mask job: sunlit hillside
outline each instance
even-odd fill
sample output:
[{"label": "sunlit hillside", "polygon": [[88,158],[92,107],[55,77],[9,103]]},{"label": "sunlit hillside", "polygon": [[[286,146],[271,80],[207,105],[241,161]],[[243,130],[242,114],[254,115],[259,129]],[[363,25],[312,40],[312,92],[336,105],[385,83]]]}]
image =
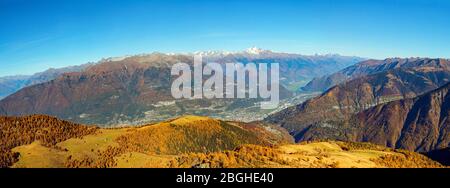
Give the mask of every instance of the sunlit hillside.
[{"label": "sunlit hillside", "polygon": [[18,168],[31,167],[57,168],[68,167],[81,168],[85,167],[132,168],[157,167],[170,168],[257,168],[261,167],[298,168],[314,167],[318,168],[383,167],[442,167],[439,163],[435,162],[420,154],[399,150],[395,150],[371,144],[357,143],[349,143],[330,141],[293,144],[293,140],[286,131],[275,126],[261,123],[249,123],[227,122],[205,117],[187,116],[154,124],[137,127],[129,127],[113,129],[104,129],[62,121],[52,117],[39,115],[22,117],[4,117],[0,119],[2,151],[0,160],[2,167],[14,167]]}]

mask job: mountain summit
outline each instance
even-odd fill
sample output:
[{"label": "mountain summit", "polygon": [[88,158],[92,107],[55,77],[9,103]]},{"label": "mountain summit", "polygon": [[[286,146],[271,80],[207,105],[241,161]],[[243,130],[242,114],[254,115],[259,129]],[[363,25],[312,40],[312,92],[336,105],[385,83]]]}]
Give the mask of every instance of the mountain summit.
[{"label": "mountain summit", "polygon": [[207,57],[222,57],[222,58],[230,55],[231,56],[242,56],[249,55],[256,56],[264,54],[269,54],[274,53],[273,51],[269,50],[262,49],[257,47],[252,47],[241,51],[233,51],[235,52],[230,51],[216,50],[200,51],[192,53],[169,53],[166,55],[201,55]]},{"label": "mountain summit", "polygon": [[245,50],[246,53],[251,54],[258,55],[264,53],[269,53],[273,51],[268,50],[264,50],[260,48],[254,47],[251,48],[247,48],[249,49]]}]

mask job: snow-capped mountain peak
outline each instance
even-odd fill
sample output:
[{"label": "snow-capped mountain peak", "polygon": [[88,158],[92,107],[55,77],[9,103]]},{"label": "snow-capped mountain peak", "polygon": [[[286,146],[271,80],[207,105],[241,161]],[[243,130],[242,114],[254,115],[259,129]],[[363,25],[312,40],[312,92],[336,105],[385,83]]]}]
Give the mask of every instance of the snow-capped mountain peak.
[{"label": "snow-capped mountain peak", "polygon": [[254,47],[247,49],[245,52],[249,54],[258,55],[266,52],[270,52],[269,50],[265,50],[260,48]]},{"label": "snow-capped mountain peak", "polygon": [[255,47],[251,47],[253,48],[249,48],[243,51],[230,51],[216,50],[200,51],[184,53],[164,53],[167,55],[180,55],[178,54],[185,55],[200,55],[205,57],[218,58],[225,57],[229,55],[249,55],[253,56],[256,55],[256,56],[264,54],[272,53],[272,51],[259,48]]}]

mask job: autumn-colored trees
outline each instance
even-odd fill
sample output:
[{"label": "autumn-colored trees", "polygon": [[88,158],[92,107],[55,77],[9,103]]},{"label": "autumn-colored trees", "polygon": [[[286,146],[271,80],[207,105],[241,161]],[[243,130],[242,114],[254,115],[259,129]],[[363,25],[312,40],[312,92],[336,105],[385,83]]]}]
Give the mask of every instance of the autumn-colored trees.
[{"label": "autumn-colored trees", "polygon": [[439,168],[443,167],[442,165],[437,162],[432,160],[425,156],[420,154],[404,150],[395,150],[398,154],[395,155],[389,154],[373,160],[373,162],[374,162],[380,165],[390,168]]},{"label": "autumn-colored trees", "polygon": [[16,117],[0,117],[0,167],[6,167],[10,166],[17,161],[18,153],[12,153],[10,149],[22,145],[30,144],[35,141],[39,140],[44,145],[48,147],[52,147],[57,143],[72,138],[92,134],[97,130],[97,127],[91,127],[77,124],[66,121],[63,121],[53,117],[42,115],[30,115],[32,116]]},{"label": "autumn-colored trees", "polygon": [[182,155],[175,160],[171,163],[172,167],[184,167],[205,168],[203,167],[212,168],[228,168],[251,167],[260,167],[272,163],[277,163],[282,164],[286,161],[282,159],[276,149],[269,147],[254,145],[243,145],[231,151],[227,151],[210,153],[206,154],[202,153],[193,153]]},{"label": "autumn-colored trees", "polygon": [[104,151],[97,151],[98,153],[97,152],[98,157],[94,159],[92,158],[87,157],[87,156],[80,159],[75,159],[70,156],[66,159],[65,164],[66,167],[71,168],[102,168],[115,167],[117,164],[114,158],[115,157],[120,155],[124,153],[125,151],[123,147],[116,147],[110,146]]},{"label": "autumn-colored trees", "polygon": [[[166,155],[178,155],[192,153],[210,153],[228,150],[233,150],[244,144],[250,144],[270,146],[280,142],[290,142],[276,136],[270,136],[270,132],[263,128],[256,125],[249,125],[242,123],[226,122],[204,117],[189,116],[156,124],[130,129],[128,133],[121,136],[114,140],[119,146],[110,147],[105,151],[99,152],[94,159],[85,159],[81,158],[73,159],[67,159],[66,164],[67,167],[111,167],[115,166],[116,162],[114,158],[124,153],[131,152],[135,152],[147,154]],[[219,161],[212,166],[228,166],[237,163],[232,158],[237,158],[229,151],[226,157],[218,154],[214,156],[213,161]],[[246,159],[251,160],[256,157],[259,161],[259,156],[252,154],[256,156],[247,156],[249,157],[239,156],[242,160]],[[266,153],[260,148],[262,153]]]},{"label": "autumn-colored trees", "polygon": [[195,152],[200,152],[204,153],[221,151],[226,150],[231,150],[243,144],[266,144],[265,140],[254,133],[237,126],[224,122],[210,119],[202,120],[185,121],[184,119],[179,119],[172,122],[166,122],[141,128],[123,136],[119,137],[116,141],[128,151],[144,153],[165,154],[171,155]]}]

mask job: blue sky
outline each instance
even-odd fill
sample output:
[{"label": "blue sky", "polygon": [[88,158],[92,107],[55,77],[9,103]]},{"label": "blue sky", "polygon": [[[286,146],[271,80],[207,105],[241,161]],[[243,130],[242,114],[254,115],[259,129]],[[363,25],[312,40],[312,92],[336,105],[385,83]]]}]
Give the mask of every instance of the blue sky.
[{"label": "blue sky", "polygon": [[307,1],[295,0],[261,0],[97,0],[0,0],[0,75],[29,74],[53,67],[61,67],[97,61],[101,58],[152,52],[189,52],[205,50],[222,50],[239,51],[253,46],[278,51],[312,54],[338,53],[344,55],[354,55],[380,59],[388,57],[437,57],[450,58],[450,0],[311,0]]}]

